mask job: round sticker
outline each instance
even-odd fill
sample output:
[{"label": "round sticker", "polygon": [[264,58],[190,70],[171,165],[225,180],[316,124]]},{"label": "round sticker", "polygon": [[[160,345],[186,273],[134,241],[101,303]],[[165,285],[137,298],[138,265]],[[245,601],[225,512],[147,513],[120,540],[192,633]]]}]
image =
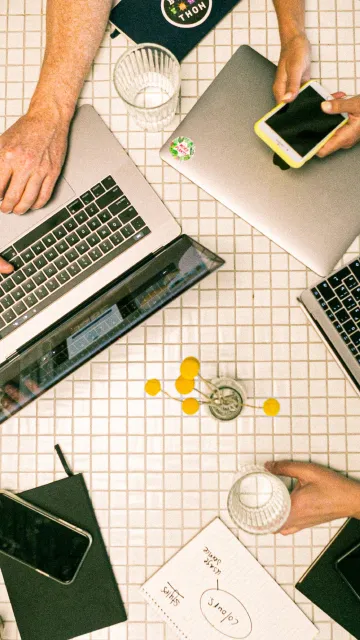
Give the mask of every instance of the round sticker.
[{"label": "round sticker", "polygon": [[173,140],[170,146],[170,153],[176,158],[181,161],[190,160],[194,156],[195,152],[195,145],[193,141],[189,138],[181,136]]},{"label": "round sticker", "polygon": [[213,0],[161,0],[161,6],[164,17],[173,25],[180,28],[191,28],[196,27],[204,22],[208,17],[212,9]]}]

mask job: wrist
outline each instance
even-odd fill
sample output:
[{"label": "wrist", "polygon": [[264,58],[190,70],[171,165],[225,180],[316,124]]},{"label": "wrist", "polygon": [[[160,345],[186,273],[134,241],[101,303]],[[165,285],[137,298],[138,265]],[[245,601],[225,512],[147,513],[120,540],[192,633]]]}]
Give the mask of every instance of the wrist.
[{"label": "wrist", "polygon": [[349,516],[360,520],[360,484],[354,483],[354,488],[352,502],[351,512],[348,514]]},{"label": "wrist", "polygon": [[297,39],[302,40],[306,42],[308,41],[304,28],[302,28],[298,25],[287,25],[286,27],[280,28],[280,37],[281,45],[283,48],[289,45],[289,43]]},{"label": "wrist", "polygon": [[62,100],[56,95],[51,95],[51,92],[47,91],[45,95],[42,91],[35,91],[30,103],[27,114],[28,116],[42,119],[45,125],[47,123],[53,126],[68,129],[74,114],[76,103]]}]

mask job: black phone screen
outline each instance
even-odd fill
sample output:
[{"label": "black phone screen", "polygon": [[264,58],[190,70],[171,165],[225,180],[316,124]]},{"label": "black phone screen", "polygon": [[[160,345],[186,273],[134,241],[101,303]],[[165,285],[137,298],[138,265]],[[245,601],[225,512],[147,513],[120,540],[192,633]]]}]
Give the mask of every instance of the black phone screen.
[{"label": "black phone screen", "polygon": [[73,580],[80,565],[90,545],[90,539],[85,535],[73,530],[67,526],[32,509],[6,495],[0,493],[0,550],[13,558],[43,572],[53,578],[65,583],[69,583]]},{"label": "black phone screen", "polygon": [[337,569],[342,576],[360,599],[360,543],[348,554],[339,560],[336,564]]},{"label": "black phone screen", "polygon": [[346,119],[341,114],[331,115],[324,113],[320,106],[324,99],[321,95],[310,86],[300,92],[297,98],[291,103],[287,104],[265,121],[272,130],[277,134],[302,157],[306,155],[318,144],[338,126]]}]

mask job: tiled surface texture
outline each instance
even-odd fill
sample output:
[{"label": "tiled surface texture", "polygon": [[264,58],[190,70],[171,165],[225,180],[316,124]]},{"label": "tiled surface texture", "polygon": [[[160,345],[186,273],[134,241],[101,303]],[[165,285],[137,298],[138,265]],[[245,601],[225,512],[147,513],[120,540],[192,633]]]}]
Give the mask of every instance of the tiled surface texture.
[{"label": "tiled surface texture", "polygon": [[[225,257],[227,266],[121,341],[110,348],[5,425],[1,431],[0,486],[20,490],[48,482],[63,475],[52,449],[58,441],[77,472],[84,471],[129,613],[129,623],[91,635],[94,640],[173,640],[173,634],[149,609],[138,592],[138,586],[205,524],[218,514],[229,524],[225,498],[239,463],[287,457],[322,462],[358,477],[360,468],[359,400],[297,306],[296,296],[316,279],[310,271],[162,162],[157,151],[176,123],[163,134],[144,134],[128,119],[112,85],[112,66],[129,44],[123,36],[111,42],[107,32],[80,100],[94,105],[172,212],[181,222],[185,231]],[[25,110],[37,80],[44,41],[45,11],[41,0],[0,0],[0,132],[13,123]],[[280,51],[276,19],[271,0],[242,0],[232,14],[227,17],[182,64],[181,116],[186,114],[239,44],[249,43],[276,63]],[[260,402],[272,394],[281,401],[281,416],[269,419],[249,408],[236,423],[218,424],[204,413],[199,417],[182,417],[176,401],[144,398],[143,388],[145,377],[160,377],[170,392],[182,357],[193,354],[201,359],[203,376],[230,375],[245,380],[250,398]],[[313,77],[319,78],[332,90],[341,89],[349,93],[360,92],[360,0],[309,0],[307,7],[307,31],[313,45]],[[285,538],[240,536],[254,554],[319,627],[321,640],[346,640],[350,637],[292,587],[335,530],[338,522]],[[19,638],[4,586],[0,584],[0,613],[7,619],[6,639]],[[360,247],[356,240],[346,258],[358,255]]]}]

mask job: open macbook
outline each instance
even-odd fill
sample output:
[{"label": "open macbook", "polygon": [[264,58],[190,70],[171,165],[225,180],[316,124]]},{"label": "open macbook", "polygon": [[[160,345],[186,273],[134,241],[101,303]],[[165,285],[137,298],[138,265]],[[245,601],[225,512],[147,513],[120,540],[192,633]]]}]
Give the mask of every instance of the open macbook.
[{"label": "open macbook", "polygon": [[19,216],[13,214],[0,216],[0,254],[15,266],[15,271],[8,276],[0,275],[0,422],[6,419],[102,349],[168,303],[222,264],[223,260],[180,232],[180,227],[115,138],[91,106],[83,106],[76,113],[72,127],[67,158],[54,197],[44,209]]}]

